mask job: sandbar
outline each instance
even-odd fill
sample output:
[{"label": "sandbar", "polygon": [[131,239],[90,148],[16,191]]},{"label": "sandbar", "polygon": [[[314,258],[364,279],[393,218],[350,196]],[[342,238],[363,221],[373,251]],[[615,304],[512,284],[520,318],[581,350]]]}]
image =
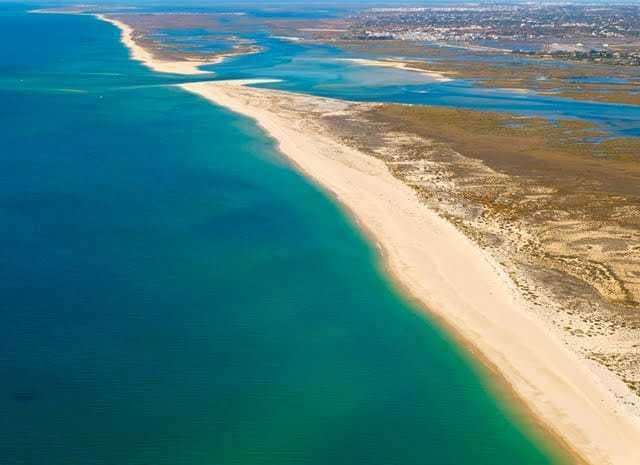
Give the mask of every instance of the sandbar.
[{"label": "sandbar", "polygon": [[211,74],[212,72],[200,69],[201,66],[206,65],[217,64],[223,61],[224,57],[217,57],[210,61],[195,61],[189,60],[171,61],[163,60],[153,56],[149,51],[137,44],[134,38],[134,29],[123,22],[112,18],[103,14],[96,14],[95,17],[116,26],[121,32],[121,42],[129,49],[132,59],[140,62],[149,68],[157,72],[164,73],[190,75]]},{"label": "sandbar", "polygon": [[345,58],[339,60],[345,61],[364,66],[383,67],[399,69],[407,71],[416,72],[428,76],[433,79],[440,82],[447,82],[453,80],[441,73],[412,66],[406,62],[394,60],[377,60],[357,58]]}]

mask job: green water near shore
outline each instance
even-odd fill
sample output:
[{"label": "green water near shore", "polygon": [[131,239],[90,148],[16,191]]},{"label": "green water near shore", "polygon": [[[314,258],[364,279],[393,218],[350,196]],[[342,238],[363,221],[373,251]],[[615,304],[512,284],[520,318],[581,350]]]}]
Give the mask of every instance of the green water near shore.
[{"label": "green water near shore", "polygon": [[565,463],[560,453],[541,443],[491,394],[477,371],[452,340],[396,293],[379,269],[377,254],[336,204],[283,161],[268,138],[249,121],[166,84],[179,79],[159,77],[128,59],[114,28],[89,17],[26,14],[20,7],[0,7],[0,134],[4,144],[0,154],[0,288],[3,298],[0,322],[0,462],[7,465],[137,465],[328,464],[540,465]]}]

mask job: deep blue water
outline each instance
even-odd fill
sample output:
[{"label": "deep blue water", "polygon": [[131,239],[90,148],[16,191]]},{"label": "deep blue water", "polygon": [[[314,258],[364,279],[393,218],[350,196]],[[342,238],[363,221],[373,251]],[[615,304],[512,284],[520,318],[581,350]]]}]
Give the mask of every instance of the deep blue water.
[{"label": "deep blue water", "polygon": [[[338,207],[279,157],[272,142],[252,123],[169,85],[183,78],[156,75],[129,59],[114,27],[90,17],[28,14],[21,8],[0,6],[0,296],[0,462],[4,465],[141,465],[325,464],[544,465],[565,463],[558,453],[540,442],[487,388],[477,369],[448,337],[396,293],[379,270],[376,253]],[[276,68],[291,61],[274,57]],[[266,65],[267,54],[258,57]]]}]

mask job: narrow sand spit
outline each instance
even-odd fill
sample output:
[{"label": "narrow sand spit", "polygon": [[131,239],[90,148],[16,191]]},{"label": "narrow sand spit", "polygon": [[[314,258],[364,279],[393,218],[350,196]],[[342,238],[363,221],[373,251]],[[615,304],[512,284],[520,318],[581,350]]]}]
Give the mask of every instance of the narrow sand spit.
[{"label": "narrow sand spit", "polygon": [[101,14],[95,14],[97,18],[112,24],[120,29],[121,33],[121,40],[126,47],[130,50],[131,58],[142,63],[151,69],[157,72],[188,75],[211,74],[210,72],[199,69],[200,66],[220,63],[225,57],[218,57],[214,60],[210,61],[192,61],[188,60],[176,61],[167,61],[155,57],[148,51],[137,44],[133,38],[134,31],[132,27],[120,21]]},{"label": "narrow sand spit", "polygon": [[345,58],[339,60],[346,61],[364,66],[383,67],[399,69],[419,73],[428,76],[433,79],[440,82],[447,82],[453,80],[441,73],[411,66],[407,63],[395,60],[376,60],[356,58]]},{"label": "narrow sand spit", "polygon": [[610,393],[602,380],[594,375],[580,358],[568,350],[531,312],[504,270],[476,245],[453,226],[421,203],[413,190],[392,175],[383,162],[349,147],[304,121],[305,100],[314,99],[316,104],[335,108],[335,101],[271,90],[243,87],[253,81],[185,83],[182,88],[255,120],[279,144],[279,148],[297,167],[334,196],[382,248],[389,272],[430,313],[439,317],[488,361],[550,432],[560,438],[576,456],[594,465],[640,465],[640,421],[621,406]]}]

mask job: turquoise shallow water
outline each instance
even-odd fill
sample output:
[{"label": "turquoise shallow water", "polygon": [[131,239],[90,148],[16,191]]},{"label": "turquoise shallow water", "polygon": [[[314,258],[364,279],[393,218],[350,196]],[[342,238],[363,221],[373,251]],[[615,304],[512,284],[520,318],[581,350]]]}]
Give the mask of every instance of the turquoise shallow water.
[{"label": "turquoise shallow water", "polygon": [[336,205],[277,156],[273,143],[250,122],[165,84],[181,79],[157,76],[128,59],[114,28],[89,17],[26,14],[21,8],[4,6],[0,8],[0,255],[0,463],[8,465],[141,465],[323,464],[546,465],[563,463],[557,454],[538,444],[488,391],[475,370],[450,339],[396,294],[379,271],[375,253]]}]

